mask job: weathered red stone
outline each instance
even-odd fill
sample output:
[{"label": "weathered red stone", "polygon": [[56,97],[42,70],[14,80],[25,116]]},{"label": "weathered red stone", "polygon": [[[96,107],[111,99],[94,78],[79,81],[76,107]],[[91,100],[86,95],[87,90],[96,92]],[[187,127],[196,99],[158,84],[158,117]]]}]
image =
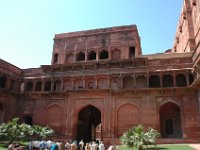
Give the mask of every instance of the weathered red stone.
[{"label": "weathered red stone", "polygon": [[34,124],[47,125],[53,128],[56,132],[57,136],[64,140],[71,139],[83,139],[86,141],[97,139],[101,139],[108,143],[112,143],[116,142],[123,132],[127,130],[134,125],[143,124],[145,128],[152,127],[158,130],[167,141],[172,138],[183,138],[185,141],[200,140],[200,94],[199,90],[200,78],[200,59],[199,55],[200,49],[199,43],[200,39],[200,25],[199,14],[200,0],[196,0],[194,5],[194,0],[185,0],[183,6],[176,33],[174,47],[161,54],[142,55],[140,40],[136,25],[122,26],[59,34],[56,34],[54,38],[54,47],[51,65],[43,65],[39,68],[29,69],[21,69],[3,60],[0,60],[0,122],[7,121],[14,117],[18,116],[25,122],[29,124]]}]

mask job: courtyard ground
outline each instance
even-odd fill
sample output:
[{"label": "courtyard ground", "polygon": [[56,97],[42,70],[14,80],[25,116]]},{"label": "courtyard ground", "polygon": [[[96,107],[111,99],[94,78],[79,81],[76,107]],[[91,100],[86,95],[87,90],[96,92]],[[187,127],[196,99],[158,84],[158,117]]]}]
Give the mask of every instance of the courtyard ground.
[{"label": "courtyard ground", "polygon": [[200,144],[187,144],[196,150],[200,150]]}]

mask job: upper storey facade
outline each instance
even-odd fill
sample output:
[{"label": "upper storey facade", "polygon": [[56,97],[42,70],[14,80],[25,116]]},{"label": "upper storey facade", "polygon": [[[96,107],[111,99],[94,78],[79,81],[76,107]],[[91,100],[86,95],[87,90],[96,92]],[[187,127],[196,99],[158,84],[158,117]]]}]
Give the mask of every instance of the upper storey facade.
[{"label": "upper storey facade", "polygon": [[98,29],[66,33],[60,34],[56,34],[54,38],[54,46],[52,60],[52,64],[69,64],[79,62],[88,62],[112,60],[118,60],[125,59],[134,58],[142,54],[141,48],[140,39],[136,25],[130,25],[128,26],[122,26]]},{"label": "upper storey facade", "polygon": [[183,6],[182,7],[181,14],[179,18],[178,24],[175,36],[174,45],[172,51],[173,52],[185,52],[196,51],[196,49],[199,43],[200,39],[200,31],[199,33],[200,27],[200,0],[184,0]]}]

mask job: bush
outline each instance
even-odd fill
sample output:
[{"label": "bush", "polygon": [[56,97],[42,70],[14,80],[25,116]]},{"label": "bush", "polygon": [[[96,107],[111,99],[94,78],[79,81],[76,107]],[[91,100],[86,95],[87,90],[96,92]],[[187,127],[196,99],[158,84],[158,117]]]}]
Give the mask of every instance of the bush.
[{"label": "bush", "polygon": [[133,149],[134,147],[140,150],[144,149],[143,148],[143,145],[149,145],[156,144],[156,140],[160,135],[155,129],[151,128],[149,128],[147,132],[145,132],[143,126],[141,125],[139,125],[130,129],[126,132],[124,133],[120,139],[122,143],[123,144],[124,144]]},{"label": "bush", "polygon": [[35,136],[39,138],[44,138],[49,137],[53,135],[54,131],[48,127],[42,127],[37,125],[33,126],[28,125],[23,123],[21,124],[18,123],[19,119],[20,118],[15,118],[10,121],[6,123],[2,123],[0,126],[0,137],[7,139],[11,144],[13,141],[18,142],[22,140],[26,140],[29,137]]}]

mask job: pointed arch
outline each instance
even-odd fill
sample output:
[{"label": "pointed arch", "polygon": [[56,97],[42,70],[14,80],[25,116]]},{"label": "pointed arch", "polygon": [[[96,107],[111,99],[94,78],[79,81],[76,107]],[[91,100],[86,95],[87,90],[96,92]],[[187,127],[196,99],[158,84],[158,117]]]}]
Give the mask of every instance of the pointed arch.
[{"label": "pointed arch", "polygon": [[162,80],[163,84],[161,85],[164,87],[173,87],[174,86],[173,83],[173,79],[172,75],[168,74],[164,74],[166,75],[163,75]]},{"label": "pointed arch", "polygon": [[181,120],[181,111],[180,106],[173,102],[169,101],[162,104],[159,109],[160,121],[160,127],[161,135],[162,137],[171,138],[178,138],[182,137]]},{"label": "pointed arch", "polygon": [[88,60],[96,60],[96,52],[94,52],[93,50],[89,52],[88,55]]},{"label": "pointed arch", "polygon": [[111,55],[111,59],[114,60],[121,60],[121,51],[118,49],[114,49],[113,51],[112,49]]},{"label": "pointed arch", "polygon": [[42,81],[38,81],[36,82],[35,91],[41,91],[42,89]]},{"label": "pointed arch", "polygon": [[6,111],[6,105],[2,102],[0,100],[0,124],[4,122],[5,115]]},{"label": "pointed arch", "polygon": [[83,53],[82,51],[80,52],[76,55],[76,60],[79,61],[84,61],[85,59],[85,53]]},{"label": "pointed arch", "polygon": [[112,77],[110,81],[110,85],[111,89],[116,90],[120,89],[121,87],[121,81],[119,77]]},{"label": "pointed arch", "polygon": [[51,81],[46,81],[44,85],[44,91],[51,91]]},{"label": "pointed arch", "polygon": [[123,78],[123,88],[126,89],[130,89],[134,88],[134,81],[132,77],[131,76],[127,76]]},{"label": "pointed arch", "polygon": [[144,76],[137,76],[136,79],[136,88],[146,88],[147,86],[147,78]]},{"label": "pointed arch", "polygon": [[60,80],[56,80],[55,82],[54,80],[54,86],[53,91],[57,92],[61,91],[61,81]]},{"label": "pointed arch", "polygon": [[99,58],[100,59],[108,59],[109,57],[108,51],[104,50],[103,50],[101,51],[100,51],[99,55],[100,53]]},{"label": "pointed arch", "polygon": [[87,105],[80,110],[78,114],[77,131],[77,139],[80,140],[82,139],[87,142],[91,141],[95,141],[96,139],[96,128],[98,128],[101,123],[101,111],[96,107],[92,105]]},{"label": "pointed arch", "polygon": [[1,88],[5,88],[6,86],[7,81],[7,77],[5,76],[0,76],[0,86]]},{"label": "pointed arch", "polygon": [[131,103],[126,103],[118,107],[117,112],[117,127],[118,131],[117,133],[118,137],[120,136],[126,131],[132,127],[132,126],[137,125],[140,123],[140,112],[138,106]]},{"label": "pointed arch", "polygon": [[70,53],[71,54],[67,54],[65,58],[65,64],[73,63],[74,61],[74,54]]},{"label": "pointed arch", "polygon": [[28,81],[26,84],[26,91],[29,91],[27,92],[33,91],[33,82],[32,81]]},{"label": "pointed arch", "polygon": [[34,104],[30,102],[28,104],[27,102],[24,106],[24,114],[27,115],[32,115],[34,110]]},{"label": "pointed arch", "polygon": [[156,88],[160,87],[160,77],[157,75],[151,75],[149,78],[149,87],[152,88]]},{"label": "pointed arch", "polygon": [[55,128],[55,129],[59,128],[62,124],[62,123],[63,107],[59,104],[55,102],[56,103],[53,103],[49,104],[46,108],[47,112],[46,116],[47,120],[47,124],[51,127]]},{"label": "pointed arch", "polygon": [[182,87],[187,86],[186,76],[183,74],[177,74],[176,77],[176,86],[178,87]]}]

